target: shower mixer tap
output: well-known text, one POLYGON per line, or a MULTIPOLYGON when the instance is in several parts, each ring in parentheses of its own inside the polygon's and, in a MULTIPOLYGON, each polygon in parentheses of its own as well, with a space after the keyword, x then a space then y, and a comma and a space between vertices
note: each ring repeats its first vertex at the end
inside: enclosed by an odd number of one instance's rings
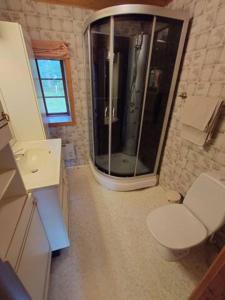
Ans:
MULTIPOLYGON (((104 124, 107 125, 109 124, 109 108, 107 105, 104 112, 104 124)), ((111 122, 115 122, 119 120, 118 119, 116 115, 115 108, 113 105, 112 110, 112 115, 111 122)))
POLYGON ((136 44, 135 47, 137 50, 141 49, 143 42, 143 38, 144 32, 141 32, 141 34, 137 36, 136 40, 136 44))

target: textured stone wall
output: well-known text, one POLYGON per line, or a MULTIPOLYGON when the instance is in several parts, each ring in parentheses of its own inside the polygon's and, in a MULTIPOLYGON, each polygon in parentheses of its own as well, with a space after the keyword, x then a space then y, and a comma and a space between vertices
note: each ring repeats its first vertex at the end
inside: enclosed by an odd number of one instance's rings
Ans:
MULTIPOLYGON (((193 20, 184 60, 181 76, 178 88, 178 95, 185 91, 189 95, 202 95, 216 97, 221 97, 225 100, 225 0, 173 0, 168 6, 173 9, 182 9, 189 10, 193 20)), ((175 104, 166 144, 160 176, 160 183, 167 188, 173 188, 184 194, 199 174, 205 171, 212 170, 218 170, 225 173, 225 113, 221 117, 218 128, 211 145, 207 149, 203 149, 189 142, 182 139, 180 135, 181 123, 181 111, 185 101, 178 97, 175 99, 175 104)))
MULTIPOLYGON (((88 146, 88 130, 87 117, 84 57, 84 51, 82 33, 84 21, 92 11, 75 7, 38 3, 31 0, 0 0, 0 20, 6 20, 18 22, 27 30, 32 38, 36 39, 65 40, 70 43, 73 84, 77 125, 69 127, 59 127, 51 130, 52 136, 60 136, 64 142, 72 142, 76 149, 76 164, 83 164, 87 162, 88 146)), ((188 95, 205 95, 225 98, 225 0, 174 0, 168 5, 172 9, 188 9, 193 17, 193 22, 187 47, 181 76, 178 89, 178 93, 186 91, 188 95)), ((184 194, 195 179, 200 173, 209 170, 220 170, 225 173, 225 123, 224 116, 222 116, 217 133, 210 147, 204 150, 180 138, 180 120, 181 112, 184 102, 181 98, 176 98, 175 105, 171 122, 160 175, 160 182, 164 187, 176 189, 184 194)))
POLYGON ((0 20, 10 21, 19 23, 22 25, 23 29, 27 31, 31 38, 35 39, 52 40, 63 40, 69 42, 71 55, 71 65, 73 86, 73 90, 75 101, 75 111, 76 125, 53 128, 49 129, 52 137, 61 137, 64 143, 73 143, 75 147, 76 157, 75 164, 81 165, 87 163, 89 146, 88 145, 88 135, 86 93, 86 81, 85 74, 84 57, 83 32, 85 19, 89 16, 92 11, 91 10, 83 9, 77 7, 57 5, 42 3, 31 0, 0 0, 0 20))

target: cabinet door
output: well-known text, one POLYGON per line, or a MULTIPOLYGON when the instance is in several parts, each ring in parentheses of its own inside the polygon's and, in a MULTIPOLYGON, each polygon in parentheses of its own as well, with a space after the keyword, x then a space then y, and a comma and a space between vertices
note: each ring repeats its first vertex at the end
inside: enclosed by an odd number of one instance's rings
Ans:
POLYGON ((5 114, 7 111, 5 110, 2 93, 1 88, 0 91, 0 150, 8 144, 12 137, 11 130, 10 131, 9 123, 6 121, 5 114))
POLYGON ((11 22, 6 22, 0 21, 0 31, 1 35, 0 50, 0 77, 1 87, 4 98, 11 121, 16 140, 22 141, 37 140, 45 139, 46 137, 43 125, 37 103, 37 99, 28 56, 25 48, 25 44, 21 27, 19 24, 11 22))
POLYGON ((42 300, 45 298, 46 290, 46 285, 48 280, 48 276, 50 259, 50 250, 48 241, 43 227, 36 207, 35 207, 27 238, 25 244, 18 269, 18 275, 21 280, 32 298, 32 300, 42 300))
POLYGON ((57 187, 52 187, 34 190, 33 194, 37 202, 38 208, 44 227, 45 228, 50 245, 51 251, 53 251, 69 247, 70 243, 66 226, 64 222, 62 210, 60 204, 59 196, 57 187))

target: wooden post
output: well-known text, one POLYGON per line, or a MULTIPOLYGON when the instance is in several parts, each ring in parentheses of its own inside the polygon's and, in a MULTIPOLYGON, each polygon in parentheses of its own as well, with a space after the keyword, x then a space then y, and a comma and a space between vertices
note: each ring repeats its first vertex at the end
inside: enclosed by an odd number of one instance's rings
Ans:
POLYGON ((224 300, 225 298, 225 245, 218 255, 215 260, 210 267, 189 298, 189 300, 224 300))

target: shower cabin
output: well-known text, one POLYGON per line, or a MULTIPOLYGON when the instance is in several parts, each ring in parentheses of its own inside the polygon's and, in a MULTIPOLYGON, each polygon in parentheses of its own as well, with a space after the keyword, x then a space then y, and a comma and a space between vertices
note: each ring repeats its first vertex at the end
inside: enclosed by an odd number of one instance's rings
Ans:
POLYGON ((145 5, 120 5, 97 11, 88 19, 84 35, 86 52, 86 75, 88 98, 88 109, 90 156, 90 165, 94 175, 99 182, 110 189, 125 191, 156 185, 162 155, 163 147, 181 60, 189 19, 188 14, 182 11, 176 11, 145 5))

